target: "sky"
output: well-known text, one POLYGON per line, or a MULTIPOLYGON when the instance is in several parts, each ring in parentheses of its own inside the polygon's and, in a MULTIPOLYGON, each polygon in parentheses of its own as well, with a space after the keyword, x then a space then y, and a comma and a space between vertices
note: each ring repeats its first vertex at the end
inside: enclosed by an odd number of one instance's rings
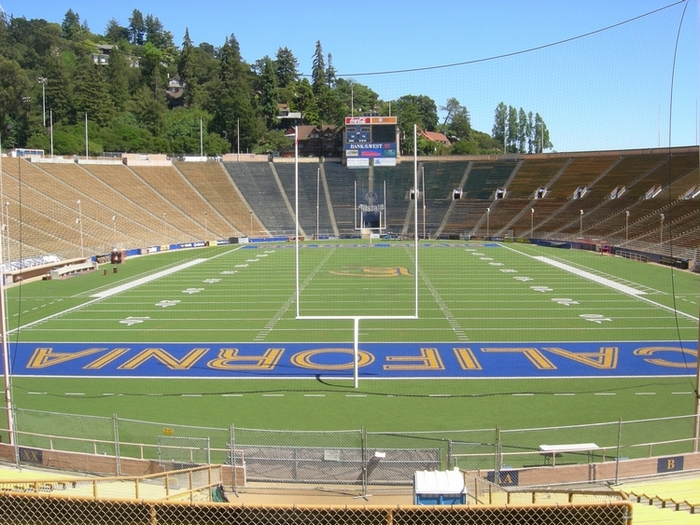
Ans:
POLYGON ((204 42, 220 47, 228 36, 235 35, 245 61, 252 63, 266 55, 274 58, 278 48, 288 47, 298 59, 300 72, 309 75, 316 41, 321 42, 325 56, 330 52, 337 75, 369 86, 387 101, 408 94, 430 96, 440 108, 452 96, 468 109, 474 128, 490 134, 498 102, 541 115, 549 131, 554 151, 581 151, 694 145, 698 143, 698 96, 700 81, 698 50, 698 0, 596 0, 574 1, 550 0, 433 0, 429 3, 412 0, 369 0, 312 2, 280 0, 186 2, 182 0, 105 3, 83 0, 4 0, 1 5, 7 15, 60 23, 70 8, 99 35, 112 17, 125 27, 134 9, 158 17, 180 47, 187 28, 194 45, 204 42))

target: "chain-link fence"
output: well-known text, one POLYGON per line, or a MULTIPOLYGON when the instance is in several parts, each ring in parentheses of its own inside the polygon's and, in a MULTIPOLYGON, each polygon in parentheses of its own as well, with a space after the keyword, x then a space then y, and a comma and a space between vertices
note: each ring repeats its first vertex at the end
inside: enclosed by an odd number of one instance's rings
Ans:
POLYGON ((225 484, 233 489, 255 482, 258 486, 286 484, 339 484, 360 487, 411 487, 415 471, 461 469, 497 484, 523 487, 588 482, 617 482, 622 479, 700 469, 695 415, 648 420, 611 422, 572 426, 528 429, 492 429, 425 432, 367 432, 364 428, 344 431, 299 431, 238 428, 232 425, 225 429, 164 424, 126 419, 63 414, 17 409, 11 412, 16 427, 11 436, 7 431, 7 412, 0 409, 0 440, 0 458, 18 465, 33 465, 104 475, 141 475, 208 464, 222 464, 225 484))
POLYGON ((212 523, 244 523, 248 525, 373 525, 438 525, 444 523, 467 523, 477 525, 513 525, 543 523, 554 525, 629 525, 632 515, 631 504, 621 497, 611 498, 604 502, 564 502, 494 506, 373 507, 359 506, 328 507, 306 506, 243 506, 224 503, 176 503, 129 500, 102 500, 93 498, 63 497, 41 494, 22 494, 8 492, 0 494, 0 522, 10 524, 18 523, 27 524, 51 523, 55 525, 110 525, 118 523, 128 523, 132 525, 199 525, 212 523))

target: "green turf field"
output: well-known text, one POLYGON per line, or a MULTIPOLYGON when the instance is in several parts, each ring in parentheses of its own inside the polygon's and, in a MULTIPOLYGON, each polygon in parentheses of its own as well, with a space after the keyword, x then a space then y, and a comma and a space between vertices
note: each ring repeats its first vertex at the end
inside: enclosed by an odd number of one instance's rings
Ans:
MULTIPOLYGON (((519 428, 649 418, 693 413, 694 360, 689 363, 686 376, 624 378, 398 379, 362 379, 357 390, 349 379, 322 376, 305 379, 268 378, 258 374, 232 379, 13 377, 13 397, 16 407, 67 413, 127 417, 141 420, 224 428, 231 423, 248 428, 315 429, 428 430, 506 427, 519 428)), ((457 343, 461 346, 492 342, 533 343, 546 342, 665 341, 697 342, 700 275, 593 253, 514 243, 490 244, 455 242, 420 244, 418 274, 419 319, 361 320, 359 334, 360 343, 418 342, 422 344, 457 343)), ((6 289, 10 348, 16 342, 121 344, 214 343, 265 343, 272 347, 295 342, 353 345, 353 323, 348 319, 296 320, 295 251, 292 243, 183 250, 127 260, 115 273, 109 265, 98 271, 62 280, 29 283, 6 289)), ((304 316, 410 316, 414 310, 415 254, 412 244, 393 241, 390 246, 329 242, 325 245, 305 244, 299 252, 300 314, 304 316)))

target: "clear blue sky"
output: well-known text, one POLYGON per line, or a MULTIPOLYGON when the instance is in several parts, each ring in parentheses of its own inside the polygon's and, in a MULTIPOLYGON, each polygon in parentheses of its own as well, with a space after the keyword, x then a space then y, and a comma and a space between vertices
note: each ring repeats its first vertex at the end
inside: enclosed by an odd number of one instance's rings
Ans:
POLYGON ((289 47, 299 61, 300 72, 309 74, 316 40, 321 41, 325 53, 331 53, 338 75, 370 86, 384 99, 394 99, 406 94, 423 94, 432 97, 439 107, 453 96, 470 111, 474 128, 491 133, 494 109, 499 102, 541 114, 548 126, 556 151, 593 150, 697 144, 698 73, 698 0, 587 0, 583 1, 523 0, 434 0, 426 3, 413 0, 371 0, 308 2, 281 0, 187 2, 183 0, 102 3, 84 0, 6 0, 0 4, 8 15, 60 23, 69 8, 78 13, 94 33, 102 33, 111 17, 126 27, 133 9, 158 17, 180 46, 187 27, 194 44, 206 42, 219 47, 228 35, 235 34, 245 60, 251 63, 267 54, 273 58, 279 47, 289 47), (596 31, 668 6, 672 7, 608 31, 534 52, 487 61, 481 60, 543 46, 596 31), (469 65, 389 75, 357 75, 477 61, 469 65), (671 86, 675 41, 684 7, 671 99, 671 86))

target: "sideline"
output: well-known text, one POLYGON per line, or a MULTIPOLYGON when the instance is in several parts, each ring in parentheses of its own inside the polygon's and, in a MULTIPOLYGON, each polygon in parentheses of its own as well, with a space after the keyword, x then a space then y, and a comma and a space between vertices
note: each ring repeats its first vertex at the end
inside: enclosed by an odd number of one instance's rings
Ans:
POLYGON ((131 281, 99 293, 91 295, 90 297, 101 299, 109 297, 150 282, 179 271, 193 266, 209 260, 201 258, 189 261, 177 266, 131 281))
POLYGON ((652 305, 665 310, 697 322, 699 318, 673 308, 664 305, 643 296, 647 293, 631 287, 594 274, 554 260, 544 256, 534 256, 515 249, 508 246, 504 246, 505 248, 525 256, 574 274, 580 277, 584 278, 647 302, 652 305))
POLYGON ((96 294, 90 295, 93 299, 86 302, 29 323, 7 331, 7 333, 11 334, 21 330, 44 322, 50 319, 58 317, 82 308, 100 300, 152 281, 209 260, 200 258, 182 264, 132 281, 96 294))

